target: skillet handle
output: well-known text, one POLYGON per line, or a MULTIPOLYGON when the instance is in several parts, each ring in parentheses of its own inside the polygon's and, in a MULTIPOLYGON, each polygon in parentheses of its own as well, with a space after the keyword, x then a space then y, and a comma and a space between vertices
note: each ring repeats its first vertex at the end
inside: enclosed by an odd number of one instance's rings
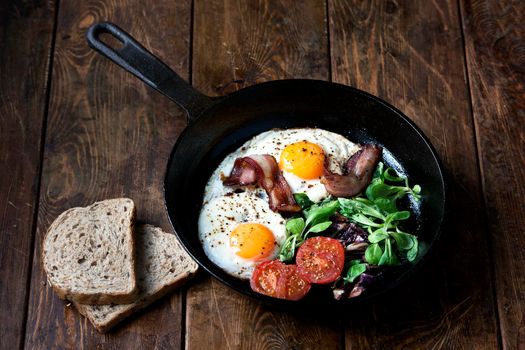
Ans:
POLYGON ((148 85, 160 92, 175 102, 187 112, 189 122, 195 120, 201 112, 210 106, 213 102, 212 98, 202 94, 185 81, 176 73, 160 60, 151 53, 127 33, 113 23, 107 22, 100 22, 92 25, 88 30, 86 35, 89 46, 127 71, 131 73, 148 85), (99 39, 101 34, 107 34, 112 36, 122 43, 122 48, 115 48, 111 47, 99 39))

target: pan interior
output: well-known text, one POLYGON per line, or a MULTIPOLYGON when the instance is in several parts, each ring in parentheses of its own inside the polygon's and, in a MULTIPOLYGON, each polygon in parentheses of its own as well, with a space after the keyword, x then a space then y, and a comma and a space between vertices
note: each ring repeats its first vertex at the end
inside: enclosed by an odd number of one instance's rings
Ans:
MULTIPOLYGON (((318 127, 340 134, 357 143, 378 143, 385 148, 383 161, 409 177, 412 184, 420 184, 423 189, 423 198, 415 208, 410 228, 429 249, 439 235, 444 214, 445 188, 440 164, 431 146, 418 129, 400 112, 377 98, 353 88, 325 82, 305 80, 293 80, 267 83, 243 90, 222 99, 185 130, 174 147, 168 166, 165 182, 166 205, 170 219, 178 236, 187 250, 206 270, 226 284, 243 293, 263 301, 289 307, 292 302, 265 297, 252 292, 248 283, 228 275, 208 260, 198 239, 197 223, 202 201, 204 188, 208 178, 225 156, 259 133, 274 128, 318 127)), ((391 288, 407 276, 414 269, 405 267, 387 276, 365 296, 341 302, 350 304, 391 288)), ((307 303, 321 305, 340 303, 334 301, 330 294, 329 288, 316 288, 302 301, 293 305, 307 303)))

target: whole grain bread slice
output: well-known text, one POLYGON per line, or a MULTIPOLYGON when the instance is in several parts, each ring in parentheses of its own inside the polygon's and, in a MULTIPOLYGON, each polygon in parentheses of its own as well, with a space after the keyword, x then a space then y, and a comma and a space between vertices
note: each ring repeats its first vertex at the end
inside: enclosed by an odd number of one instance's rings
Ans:
POLYGON ((127 198, 119 198, 97 202, 85 208, 73 208, 64 212, 54 221, 48 230, 43 242, 43 266, 47 276, 48 282, 61 298, 77 302, 94 304, 129 303, 135 300, 138 292, 135 270, 134 234, 135 206, 132 200, 127 198))
POLYGON ((74 303, 79 312, 88 318, 99 332, 105 332, 136 311, 145 307, 182 284, 196 273, 198 266, 182 247, 175 235, 163 232, 160 228, 149 225, 141 225, 136 227, 137 271, 139 294, 137 300, 133 303, 125 305, 90 305, 74 303))

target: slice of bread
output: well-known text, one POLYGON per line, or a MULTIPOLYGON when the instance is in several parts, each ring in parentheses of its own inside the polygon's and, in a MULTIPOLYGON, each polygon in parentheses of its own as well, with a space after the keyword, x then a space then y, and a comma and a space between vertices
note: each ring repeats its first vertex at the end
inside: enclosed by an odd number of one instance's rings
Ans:
POLYGON ((127 305, 90 305, 74 303, 79 312, 88 318, 99 332, 106 332, 111 328, 134 312, 145 307, 182 284, 197 271, 198 266, 182 247, 175 235, 163 232, 160 228, 149 225, 136 226, 137 271, 139 294, 137 301, 127 305))
POLYGON ((97 202, 85 208, 72 208, 61 214, 52 224, 46 234, 43 244, 43 265, 49 283, 62 299, 91 304, 129 303, 135 300, 138 293, 135 272, 135 259, 133 230, 135 218, 135 205, 131 199, 121 198, 97 202))

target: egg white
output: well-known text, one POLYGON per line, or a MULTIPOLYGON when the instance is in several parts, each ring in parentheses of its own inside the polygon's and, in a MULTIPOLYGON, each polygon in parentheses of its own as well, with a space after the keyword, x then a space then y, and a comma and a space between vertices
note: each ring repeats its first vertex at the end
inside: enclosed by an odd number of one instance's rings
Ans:
POLYGON ((230 247, 230 234, 240 223, 257 223, 265 225, 273 233, 276 243, 275 249, 264 261, 273 260, 277 257, 280 247, 286 239, 285 221, 281 215, 270 210, 267 201, 256 196, 254 192, 247 191, 242 193, 231 193, 230 195, 213 198, 204 205, 200 213, 198 224, 199 238, 203 246, 205 254, 215 264, 231 275, 243 279, 249 279, 253 273, 254 267, 263 260, 255 261, 243 258, 237 255, 234 248, 230 247))

